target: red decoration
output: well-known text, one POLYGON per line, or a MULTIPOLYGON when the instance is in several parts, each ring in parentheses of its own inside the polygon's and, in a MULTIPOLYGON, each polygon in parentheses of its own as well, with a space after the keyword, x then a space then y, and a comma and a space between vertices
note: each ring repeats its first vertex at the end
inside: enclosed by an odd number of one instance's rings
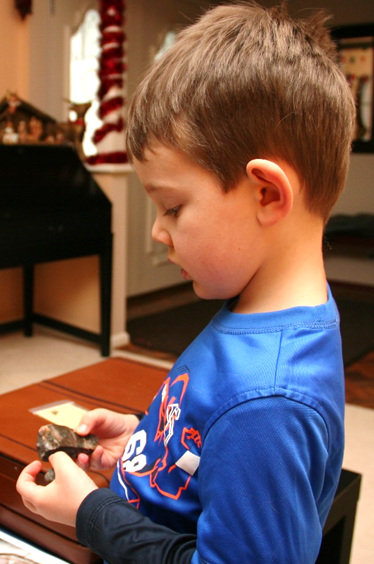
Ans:
POLYGON ((100 106, 99 112, 99 116, 100 118, 104 118, 107 114, 123 106, 124 101, 122 96, 117 96, 107 100, 103 100, 100 106))
POLYGON ((124 22, 125 0, 100 0, 100 11, 101 51, 98 74, 100 81, 98 96, 100 101, 99 116, 103 121, 103 125, 94 132, 93 140, 98 150, 98 154, 87 158, 88 164, 117 163, 128 162, 124 144, 124 129, 125 125, 123 111, 125 101, 123 92, 124 82, 124 72, 126 68, 124 60, 124 48, 125 34, 123 30, 124 22))
POLYGON ((120 152, 101 153, 99 154, 90 156, 86 158, 86 162, 90 165, 107 164, 124 164, 128 163, 128 158, 125 152, 120 151, 120 152))
POLYGON ((107 123, 103 125, 100 129, 95 132, 93 141, 94 140, 95 144, 99 143, 108 133, 116 131, 116 132, 120 132, 124 130, 124 121, 121 117, 116 123, 107 123))

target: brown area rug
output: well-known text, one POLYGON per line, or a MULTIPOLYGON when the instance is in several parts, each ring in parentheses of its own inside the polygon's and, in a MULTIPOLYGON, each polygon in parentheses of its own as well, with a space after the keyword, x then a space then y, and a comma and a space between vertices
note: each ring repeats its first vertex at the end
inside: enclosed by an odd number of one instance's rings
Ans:
MULTIPOLYGON (((214 301, 200 301, 134 319, 128 322, 128 329, 131 336, 131 344, 123 348, 160 359, 173 361, 203 328, 219 308, 222 302, 214 301)), ((346 378, 346 399, 347 403, 353 404, 374 409, 374 303, 370 300, 366 301, 352 299, 352 297, 338 296, 336 300, 340 311, 346 378)))
MULTIPOLYGON (((188 304, 133 319, 128 322, 127 328, 131 337, 132 345, 143 348, 179 356, 192 341, 202 330, 221 306, 223 302, 214 300, 199 300, 188 304)), ((374 303, 367 302, 339 296, 336 300, 340 312, 344 362, 345 366, 349 366, 367 353, 374 349, 374 303)))

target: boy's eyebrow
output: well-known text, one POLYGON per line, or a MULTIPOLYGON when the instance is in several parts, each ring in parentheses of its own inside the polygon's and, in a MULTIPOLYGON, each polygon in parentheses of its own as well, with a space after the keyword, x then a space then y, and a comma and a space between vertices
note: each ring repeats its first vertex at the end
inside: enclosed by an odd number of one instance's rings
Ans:
POLYGON ((144 188, 147 193, 150 194, 160 191, 167 192, 173 192, 177 189, 171 186, 159 186, 152 184, 146 184, 148 185, 144 185, 144 188))

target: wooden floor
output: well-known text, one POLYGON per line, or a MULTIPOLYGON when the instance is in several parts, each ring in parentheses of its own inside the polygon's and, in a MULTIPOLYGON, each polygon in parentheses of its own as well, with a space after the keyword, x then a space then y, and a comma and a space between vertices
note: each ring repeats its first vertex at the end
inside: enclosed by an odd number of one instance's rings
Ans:
MULTIPOLYGON (((345 381, 346 385, 346 403, 374 409, 374 351, 371 351, 360 359, 347 367, 345 371, 346 377, 345 381)), ((353 298, 361 302, 374 304, 374 294, 373 287, 331 283, 332 293, 337 297, 344 297, 353 298)))
POLYGON ((346 402, 351 404, 374 409, 374 352, 373 350, 361 359, 346 368, 346 402))
MULTIPOLYGON (((351 404, 374 409, 374 351, 372 351, 358 361, 346 368, 346 401, 351 404)), ((128 300, 128 319, 157 312, 161 310, 179 306, 197 299, 190 284, 185 284, 153 293, 149 295, 132 298, 128 300)), ((353 296, 357 299, 374 303, 374 294, 372 288, 358 287, 336 284, 331 284, 334 296, 353 296)), ((177 359, 174 355, 161 351, 153 351, 130 344, 123 349, 158 359, 173 362, 177 359)))

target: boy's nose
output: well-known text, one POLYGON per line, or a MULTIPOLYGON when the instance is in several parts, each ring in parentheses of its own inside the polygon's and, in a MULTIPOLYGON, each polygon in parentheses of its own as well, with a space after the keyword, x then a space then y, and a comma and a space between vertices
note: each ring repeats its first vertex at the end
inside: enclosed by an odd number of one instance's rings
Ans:
POLYGON ((172 246, 172 242, 171 238, 169 234, 163 227, 161 224, 159 217, 157 217, 154 222, 153 224, 152 231, 152 237, 155 241, 159 242, 168 246, 172 246))

